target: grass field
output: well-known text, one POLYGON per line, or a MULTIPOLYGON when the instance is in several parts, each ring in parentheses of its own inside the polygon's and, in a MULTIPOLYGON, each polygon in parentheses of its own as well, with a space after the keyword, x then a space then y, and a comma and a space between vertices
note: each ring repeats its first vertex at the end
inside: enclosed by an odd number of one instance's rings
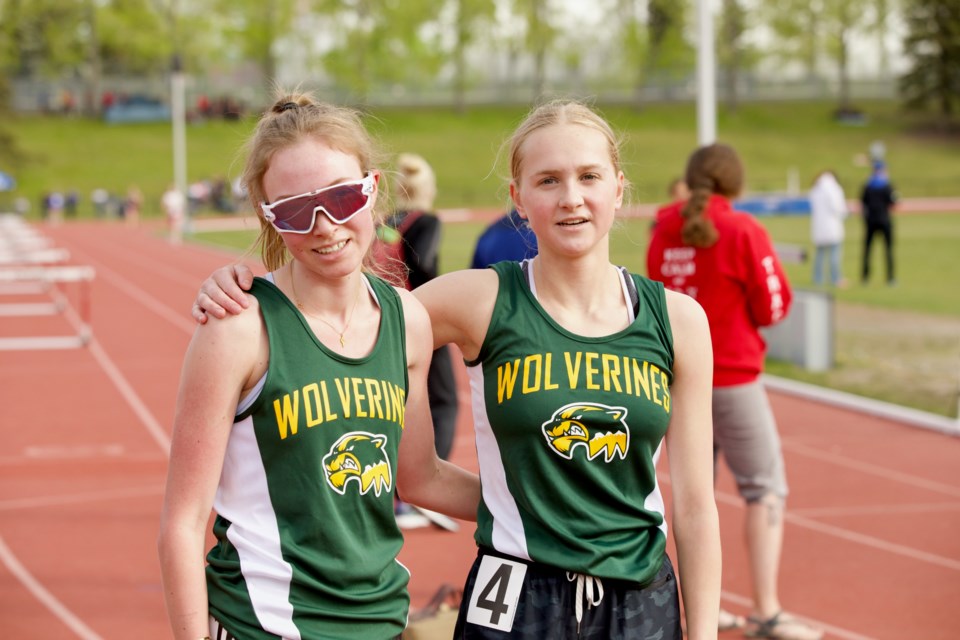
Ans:
MULTIPOLYGON (((837 301, 960 318, 960 295, 950 288, 960 281, 960 212, 953 214, 912 214, 897 217, 895 231, 899 287, 888 287, 882 284, 882 277, 876 277, 870 286, 858 285, 861 232, 859 217, 848 219, 843 268, 852 285, 846 289, 832 291, 837 301)), ((624 219, 611 234, 611 260, 639 273, 645 273, 645 255, 649 234, 649 219, 624 219)), ((474 243, 484 225, 478 222, 457 222, 444 225, 441 252, 441 270, 446 271, 469 267, 474 243)), ((794 244, 806 249, 811 257, 813 247, 809 240, 809 218, 802 216, 770 216, 760 218, 776 243, 794 244)), ((200 233, 198 240, 245 250, 253 242, 254 234, 250 232, 200 233)), ((812 266, 808 263, 800 264, 784 263, 794 288, 812 288, 812 266)), ((874 273, 882 275, 882 247, 874 243, 874 273)))
MULTIPOLYGON (((805 190, 818 170, 834 168, 849 193, 855 192, 867 174, 864 158, 872 141, 881 140, 886 145, 893 179, 905 197, 960 195, 960 143, 954 139, 924 135, 893 101, 860 104, 869 119, 864 126, 843 125, 831 120, 832 102, 775 103, 748 103, 732 114, 720 111, 718 126, 719 139, 734 144, 745 158, 750 192, 784 191, 791 173, 797 176, 800 188, 805 190)), ((146 196, 145 215, 159 215, 159 196, 173 178, 172 137, 169 123, 116 125, 81 119, 20 116, 11 127, 30 159, 22 168, 0 167, 16 176, 20 185, 16 193, 0 193, 0 208, 18 194, 28 198, 37 217, 40 197, 44 191, 77 189, 83 199, 81 215, 92 215, 88 194, 99 186, 119 195, 136 183, 146 196)), ((368 124, 388 152, 411 151, 423 154, 436 168, 439 186, 438 207, 500 208, 506 205, 505 163, 497 158, 501 143, 527 111, 520 107, 478 107, 461 117, 446 109, 379 109, 369 115, 368 124)), ((624 138, 623 165, 633 185, 632 202, 661 202, 667 182, 683 171, 685 160, 696 144, 695 107, 694 103, 648 105, 642 109, 598 106, 624 138)), ((236 177, 243 163, 238 150, 254 124, 252 120, 235 122, 211 121, 187 126, 188 180, 236 177)))

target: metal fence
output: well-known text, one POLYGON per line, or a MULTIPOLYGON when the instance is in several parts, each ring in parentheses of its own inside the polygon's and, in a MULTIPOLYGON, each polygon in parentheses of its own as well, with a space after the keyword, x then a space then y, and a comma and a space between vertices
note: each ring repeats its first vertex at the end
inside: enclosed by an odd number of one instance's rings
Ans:
MULTIPOLYGON (((169 103, 170 81, 167 75, 129 77, 108 76, 101 79, 96 91, 78 78, 50 79, 13 79, 11 85, 12 108, 17 112, 28 113, 70 111, 89 114, 101 112, 105 95, 110 94, 115 101, 128 96, 169 103)), ((627 104, 695 101, 696 85, 692 76, 683 80, 650 82, 639 90, 583 79, 550 82, 545 92, 554 94, 589 96, 602 104, 627 104)), ((358 97, 345 88, 323 81, 307 78, 302 81, 303 87, 315 90, 330 101, 349 104, 360 102, 372 106, 433 106, 453 104, 457 98, 453 86, 445 81, 414 89, 399 85, 374 86, 365 97, 358 97)), ((188 108, 195 106, 202 96, 212 99, 228 97, 249 108, 258 109, 269 102, 267 84, 254 70, 242 69, 228 73, 216 73, 203 76, 188 76, 186 86, 188 108)), ((817 79, 782 81, 746 76, 737 84, 736 97, 739 102, 787 100, 830 100, 838 98, 839 84, 832 79, 817 79)), ((510 104, 529 104, 535 97, 529 79, 520 78, 474 86, 464 95, 467 105, 510 104)), ((850 82, 850 97, 854 100, 893 99, 897 96, 895 79, 857 79, 850 82)), ((721 102, 726 100, 725 87, 718 85, 717 96, 721 102)))

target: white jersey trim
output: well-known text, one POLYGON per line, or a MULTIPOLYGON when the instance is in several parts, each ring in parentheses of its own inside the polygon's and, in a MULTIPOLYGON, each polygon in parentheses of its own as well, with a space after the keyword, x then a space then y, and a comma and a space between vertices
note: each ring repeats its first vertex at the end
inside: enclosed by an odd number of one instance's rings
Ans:
POLYGON ((502 553, 530 561, 522 520, 516 503, 507 485, 505 471, 496 437, 492 430, 486 408, 484 390, 484 377, 481 363, 466 368, 470 382, 476 444, 478 453, 483 501, 493 518, 491 540, 494 548, 502 553))
POLYGON ((228 441, 219 485, 214 501, 215 511, 231 523, 225 535, 238 552, 241 568, 254 611, 260 624, 264 630, 290 640, 301 640, 300 632, 293 621, 293 607, 290 601, 290 588, 293 574, 292 567, 282 556, 279 527, 269 494, 266 473, 257 444, 252 417, 247 418, 234 424, 228 441))
POLYGON ((665 504, 662 493, 660 489, 659 480, 656 471, 663 448, 664 439, 661 440, 652 458, 652 464, 654 471, 654 487, 650 494, 644 499, 644 509, 650 512, 655 512, 660 514, 661 518, 661 523, 658 527, 666 538, 668 534, 668 527, 665 515, 665 504))

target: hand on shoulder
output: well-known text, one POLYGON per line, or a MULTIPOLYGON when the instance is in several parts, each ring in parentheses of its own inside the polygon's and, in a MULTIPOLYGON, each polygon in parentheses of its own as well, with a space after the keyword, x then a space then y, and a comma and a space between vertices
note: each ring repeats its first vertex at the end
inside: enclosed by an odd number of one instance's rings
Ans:
POLYGON ((468 359, 476 355, 485 336, 493 311, 499 286, 499 277, 493 269, 471 269, 452 272, 440 276, 418 287, 413 293, 426 309, 432 323, 435 347, 450 343, 457 344, 468 359))

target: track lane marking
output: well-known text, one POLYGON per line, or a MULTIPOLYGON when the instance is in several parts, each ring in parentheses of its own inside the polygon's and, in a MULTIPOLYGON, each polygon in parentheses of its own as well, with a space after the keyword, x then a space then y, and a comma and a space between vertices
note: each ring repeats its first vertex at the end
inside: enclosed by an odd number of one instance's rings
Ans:
POLYGON ((83 622, 37 581, 19 561, 0 536, 0 560, 28 591, 62 622, 73 631, 76 635, 84 640, 102 640, 102 638, 83 622))

